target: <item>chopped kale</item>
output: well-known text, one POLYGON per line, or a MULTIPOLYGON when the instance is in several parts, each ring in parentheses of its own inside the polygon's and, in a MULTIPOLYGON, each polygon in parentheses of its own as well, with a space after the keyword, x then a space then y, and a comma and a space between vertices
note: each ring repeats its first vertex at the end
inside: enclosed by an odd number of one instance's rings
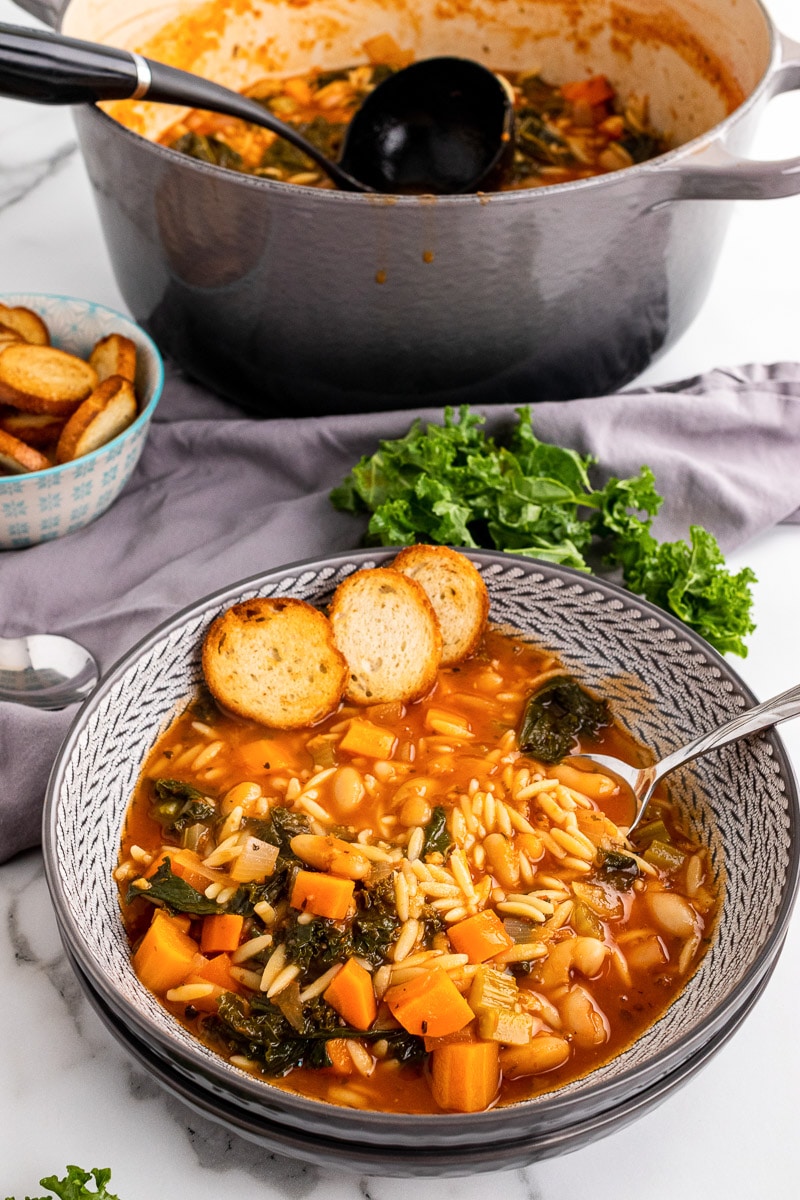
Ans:
POLYGON ((607 703, 593 697, 569 676, 558 676, 548 680, 532 694, 527 703, 519 736, 520 747, 542 762, 555 763, 566 757, 573 748, 577 738, 581 736, 596 738, 600 729, 610 724, 611 720, 607 703))
POLYGON ((603 854, 600 862, 595 871, 595 877, 621 891, 627 891, 639 876, 640 870, 635 860, 622 852, 610 851, 603 854))
POLYGON ((439 853, 446 857, 453 843, 447 825, 446 810, 441 806, 436 806, 426 827, 421 856, 423 860, 427 854, 439 853))
POLYGON ((242 171, 243 167, 243 161, 240 154, 220 139, 191 132, 188 132, 170 144, 170 148, 198 160, 229 169, 242 171))
POLYGON ((525 109, 519 112, 517 120, 516 147, 529 157, 553 165, 563 166, 575 159, 568 143, 546 124, 542 118, 532 110, 525 109))
POLYGON ((210 725, 219 716, 219 709, 210 691, 205 685, 201 685, 196 696, 188 707, 197 720, 210 725))
POLYGON ((211 900, 172 872, 170 860, 166 858, 155 873, 148 881, 150 886, 147 890, 140 890, 131 884, 126 897, 127 904, 138 897, 155 903, 160 902, 173 912, 195 915, 210 915, 223 911, 215 901, 211 900))
POLYGON ((217 808, 213 799, 185 782, 173 779, 158 779, 154 785, 156 800, 151 808, 151 814, 168 832, 178 834, 192 824, 211 822, 217 815, 217 808))

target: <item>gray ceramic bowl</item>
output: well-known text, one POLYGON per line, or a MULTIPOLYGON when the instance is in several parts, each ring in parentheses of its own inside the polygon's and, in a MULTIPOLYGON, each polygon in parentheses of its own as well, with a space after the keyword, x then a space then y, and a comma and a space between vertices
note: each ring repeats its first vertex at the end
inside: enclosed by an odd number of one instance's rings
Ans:
MULTIPOLYGON (((533 1100, 483 1113, 421 1117, 349 1110, 291 1095, 238 1071, 195 1041, 140 984, 131 967, 112 874, 128 801, 147 752, 200 680, 199 650, 204 631, 220 610, 254 595, 291 595, 324 604, 339 581, 356 569, 384 561, 393 551, 362 551, 290 566, 244 581, 198 603, 150 635, 109 673, 75 720, 52 773, 46 805, 44 839, 48 881, 65 945, 93 1001, 108 1010, 115 1035, 175 1094, 264 1145, 318 1161, 361 1167, 367 1160, 394 1174, 464 1173, 516 1165, 576 1147, 637 1115, 684 1081, 725 1041, 756 999, 780 951, 798 883, 798 795, 790 767, 777 735, 761 736, 726 748, 672 776, 672 789, 696 835, 708 845, 725 897, 712 946, 681 995, 664 1016, 626 1052, 579 1081, 533 1100)), ((616 716, 637 737, 662 754, 755 702, 726 661, 671 617, 609 584, 563 569, 502 554, 472 554, 489 587, 493 623, 515 627, 551 651, 612 702, 616 716)))

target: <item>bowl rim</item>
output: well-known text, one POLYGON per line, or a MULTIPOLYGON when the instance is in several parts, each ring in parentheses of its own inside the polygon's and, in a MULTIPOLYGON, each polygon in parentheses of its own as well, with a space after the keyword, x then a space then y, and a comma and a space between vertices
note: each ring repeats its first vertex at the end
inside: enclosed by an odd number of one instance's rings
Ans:
POLYGON ((86 311, 99 311, 123 322, 139 336, 152 356, 156 374, 152 390, 152 396, 133 422, 115 437, 93 451, 70 461, 37 471, 0 476, 0 488, 9 481, 16 483, 30 479, 53 478, 71 470, 97 460, 120 441, 139 431, 149 423, 162 396, 165 380, 165 367, 163 358, 154 340, 134 318, 100 302, 63 294, 18 291, 0 294, 0 302, 10 307, 18 306, 34 308, 36 301, 52 301, 85 306, 86 311))
MULTIPOLYGON (((97 992, 125 1012, 132 1027, 162 1046, 172 1059, 185 1057, 181 1047, 125 997, 118 995, 85 948, 70 908, 62 893, 56 851, 58 798, 69 760, 88 718, 129 669, 148 649, 204 612, 238 600, 242 593, 305 571, 331 568, 331 577, 344 566, 360 569, 369 563, 377 565, 397 554, 399 547, 375 547, 315 556, 253 574, 215 591, 186 606, 142 638, 108 670, 73 719, 55 761, 48 781, 43 814, 42 836, 45 876, 62 938, 97 992)), ((629 1068, 611 1078, 566 1094, 560 1089, 512 1104, 473 1114, 429 1113, 431 1140, 463 1145, 478 1136, 502 1138, 503 1129, 524 1114, 534 1137, 539 1113, 546 1116, 547 1128, 566 1124, 577 1106, 604 1111, 638 1084, 639 1090, 675 1069, 722 1029, 760 984, 782 948, 800 882, 800 841, 794 836, 781 903, 771 929, 756 958, 731 992, 718 1002, 695 1030, 681 1036, 655 1059, 629 1068)), ((288 1125, 297 1120, 324 1133, 330 1128, 331 1114, 356 1114, 360 1136, 377 1141, 390 1127, 398 1144, 418 1144, 418 1114, 388 1113, 378 1110, 351 1110, 277 1088, 244 1072, 232 1074, 221 1059, 192 1065, 216 1087, 288 1125)), ((556 579, 599 593, 652 620, 697 651, 753 706, 757 698, 726 659, 676 617, 610 581, 563 566, 506 552, 460 549, 479 566, 501 566, 539 572, 545 581, 556 579)), ((791 761, 774 727, 760 736, 768 739, 786 797, 786 809, 792 833, 800 832, 800 794, 791 761)))

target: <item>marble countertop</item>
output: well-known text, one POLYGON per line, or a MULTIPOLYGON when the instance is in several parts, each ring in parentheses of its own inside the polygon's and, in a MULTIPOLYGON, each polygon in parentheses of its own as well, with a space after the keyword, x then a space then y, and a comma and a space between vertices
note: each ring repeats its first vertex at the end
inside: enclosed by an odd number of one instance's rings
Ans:
MULTIPOLYGON (((112 1189, 124 1200, 193 1196, 193 1200, 298 1200, 310 1194, 343 1199, 399 1200, 411 1186, 402 1180, 333 1173, 277 1157, 192 1114, 160 1089, 111 1038, 86 1002, 62 953, 38 852, 31 852, 0 868, 0 1097, 0 1195, 37 1195, 40 1176, 63 1173, 66 1163, 112 1167, 112 1189)), ((800 923, 796 917, 773 978, 743 1027, 701 1073, 652 1113, 588 1148, 517 1171, 465 1180, 414 1181, 415 1196, 468 1200, 500 1185, 507 1200, 618 1200, 623 1193, 653 1200, 747 1200, 767 1194, 775 1200, 797 1196, 800 1151, 795 1119, 800 1107, 800 1040, 796 1032, 800 988, 800 923)), ((125 309, 111 270, 68 111, 0 101, 0 291, 33 290, 86 296, 125 309)), ((681 379, 716 366, 799 359, 800 346, 800 198, 737 204, 722 256, 705 306, 692 328, 642 379, 648 384, 681 379)), ((755 615, 758 625, 747 659, 736 668, 762 699, 797 683, 800 643, 796 610, 800 587, 800 526, 780 526, 730 557, 733 568, 750 564, 758 574, 755 615)), ((764 116, 753 156, 776 159, 800 153, 800 95, 775 99, 764 116)), ((800 40, 800 7, 795 0, 767 0, 782 31, 800 40)), ((800 721, 783 726, 782 735, 795 765, 800 764, 800 721)), ((0 0, 0 21, 31 22, 8 0, 0 0)))

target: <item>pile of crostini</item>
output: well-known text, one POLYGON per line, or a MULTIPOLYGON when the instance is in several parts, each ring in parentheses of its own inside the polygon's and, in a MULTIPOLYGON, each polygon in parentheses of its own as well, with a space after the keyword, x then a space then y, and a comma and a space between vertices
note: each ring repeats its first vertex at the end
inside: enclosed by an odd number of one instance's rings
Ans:
POLYGON ((136 367, 136 347, 130 339, 114 332, 96 343, 87 360, 52 346, 49 329, 40 315, 25 307, 10 307, 0 303, 0 473, 21 474, 43 470, 79 458, 101 447, 126 429, 136 418, 139 408, 135 387, 136 367))

